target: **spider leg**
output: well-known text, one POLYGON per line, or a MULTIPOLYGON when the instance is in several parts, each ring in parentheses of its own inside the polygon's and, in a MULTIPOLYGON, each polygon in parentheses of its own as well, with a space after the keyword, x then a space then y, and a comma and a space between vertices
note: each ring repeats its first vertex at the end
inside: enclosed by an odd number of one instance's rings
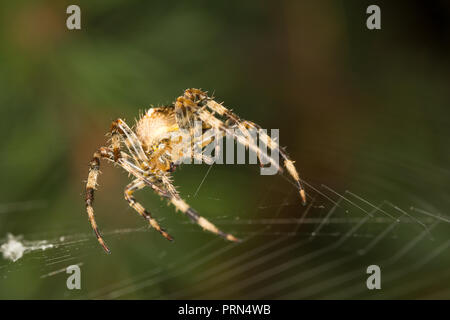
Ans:
MULTIPOLYGON (((259 148, 254 139, 251 139, 247 128, 258 129, 260 127, 248 121, 243 121, 234 113, 212 99, 207 97, 205 93, 197 89, 186 89, 184 95, 176 99, 175 108, 179 114, 185 115, 191 118, 193 113, 195 115, 208 126, 216 130, 222 131, 235 138, 237 142, 243 145, 257 154, 261 164, 263 159, 271 163, 281 173, 281 169, 277 161, 270 157, 265 153, 261 154, 259 148), (229 126, 215 116, 216 113, 235 123, 244 136, 236 134, 233 128, 229 126), (193 99, 201 99, 203 107, 199 107, 199 104, 195 103, 193 99), (207 106, 212 112, 206 111, 207 106)), ((306 195, 297 171, 294 166, 293 161, 289 159, 285 152, 279 148, 278 144, 264 133, 261 138, 265 140, 267 145, 273 150, 278 150, 281 154, 284 160, 284 165, 294 180, 296 181, 303 204, 306 204, 306 195)), ((176 121, 182 122, 187 126, 187 120, 181 117, 176 121)))
POLYGON ((293 162, 282 149, 280 149, 278 144, 265 133, 261 131, 261 127, 247 120, 242 120, 235 114, 226 108, 221 104, 218 103, 213 100, 208 100, 207 105, 213 112, 232 120, 245 136, 237 135, 232 129, 216 117, 210 112, 202 108, 198 109, 197 113, 200 119, 218 130, 222 130, 235 137, 235 139, 246 147, 257 153, 258 157, 261 163, 261 156, 267 160, 281 172, 279 165, 272 158, 267 156, 267 154, 261 154, 258 146, 253 139, 249 139, 250 135, 247 129, 252 129, 259 130, 261 137, 266 143, 271 150, 278 150, 284 159, 284 165, 289 173, 296 182, 299 189, 300 195, 304 204, 306 203, 306 195, 298 173, 293 162))
MULTIPOLYGON (((225 135, 226 134, 222 131, 218 131, 213 129, 206 132, 200 137, 202 139, 199 141, 200 145, 200 149, 202 149, 202 154, 203 158, 208 158, 209 162, 204 160, 203 161, 209 165, 213 164, 215 160, 214 161, 211 157, 203 155, 205 152, 207 147, 215 141, 219 142, 225 135)), ((214 159, 218 159, 219 156, 221 151, 222 146, 221 143, 215 143, 214 150, 215 150, 214 159)))
MULTIPOLYGON (((119 118, 112 123, 111 129, 112 137, 111 137, 114 156, 114 162, 118 163, 127 171, 139 179, 143 181, 153 189, 158 192, 163 193, 155 184, 149 181, 150 174, 149 173, 150 167, 147 157, 137 136, 122 119, 119 118), (117 157, 117 148, 120 148, 120 137, 123 141, 131 155, 131 157, 127 154, 121 151, 119 157, 117 157), (135 164, 133 164, 131 158, 132 158, 135 164)), ((113 161, 111 157, 107 160, 113 161)))
MULTIPOLYGON (((254 141, 236 133, 233 128, 226 125, 220 120, 208 111, 203 109, 198 109, 197 114, 200 120, 212 126, 215 130, 222 131, 226 134, 236 139, 236 141, 247 147, 256 153, 260 152, 258 146, 254 141)), ((273 159, 267 155, 263 154, 264 159, 269 162, 279 170, 280 168, 277 162, 273 159)))
POLYGON ((111 135, 111 145, 113 157, 106 157, 107 160, 119 164, 128 172, 136 176, 147 171, 149 167, 148 160, 136 135, 127 125, 123 120, 119 119, 112 122, 110 131, 111 135), (131 155, 130 156, 121 150, 121 144, 123 141, 131 155))
POLYGON ((118 162, 114 160, 115 156, 113 151, 102 146, 99 150, 94 153, 93 158, 90 163, 88 178, 86 186, 85 197, 86 208, 90 223, 100 244, 107 253, 110 253, 110 250, 103 239, 96 223, 94 215, 93 203, 94 201, 94 194, 96 189, 100 166, 100 159, 105 159, 122 167, 122 168, 148 185, 155 191, 159 193, 163 196, 168 196, 166 192, 155 185, 155 183, 151 181, 151 177, 145 174, 142 169, 138 167, 131 161, 131 157, 124 152, 121 152, 118 162))
MULTIPOLYGON (((209 145, 217 138, 219 138, 223 136, 222 132, 220 135, 216 135, 209 130, 198 137, 194 137, 193 144, 199 146, 199 153, 198 151, 197 153, 195 148, 193 154, 194 159, 198 159, 197 160, 206 164, 210 165, 214 164, 214 159, 211 157, 204 154, 204 148, 205 148, 209 145)), ((215 149, 216 151, 216 156, 220 151, 220 147, 218 144, 215 149)))
POLYGON ((164 190, 159 187, 155 178, 149 171, 145 171, 133 163, 130 156, 124 152, 121 152, 121 157, 118 162, 114 162, 112 155, 112 152, 109 156, 109 158, 105 158, 109 161, 119 165, 130 174, 142 181, 147 185, 151 187, 155 191, 163 196, 168 197, 168 193, 164 190))
POLYGON ((173 238, 169 234, 162 229, 158 223, 144 207, 138 202, 136 200, 133 195, 134 192, 143 188, 147 185, 145 182, 139 179, 137 179, 132 182, 125 187, 124 195, 130 206, 138 212, 142 217, 148 221, 150 225, 164 236, 164 237, 172 242, 173 238))
POLYGON ((163 175, 161 178, 161 182, 169 194, 169 197, 165 196, 171 204, 175 206, 176 209, 181 211, 182 213, 186 215, 194 222, 204 229, 208 231, 218 235, 227 240, 235 242, 240 242, 240 240, 230 234, 224 232, 220 230, 213 224, 203 217, 201 216, 182 199, 171 182, 169 176, 163 175))
POLYGON ((111 137, 111 146, 113 150, 114 158, 114 160, 116 163, 119 159, 121 155, 121 135, 120 130, 117 125, 117 120, 112 122, 110 131, 111 137))
MULTIPOLYGON (((204 122, 208 125, 216 129, 225 131, 228 134, 234 136, 237 141, 257 154, 260 161, 262 164, 261 157, 268 161, 281 172, 279 165, 270 157, 265 154, 262 157, 258 147, 253 139, 250 139, 250 135, 247 129, 261 129, 259 126, 249 121, 242 120, 234 113, 221 104, 217 102, 212 98, 207 96, 207 93, 200 90, 191 88, 186 90, 182 96, 178 98, 175 105, 176 109, 185 110, 186 114, 195 114, 204 122), (245 137, 233 134, 233 130, 226 124, 215 116, 215 113, 226 118, 228 123, 231 119, 245 136, 245 137), (205 110, 206 106, 211 112, 205 110)), ((293 162, 274 140, 269 137, 265 133, 260 131, 261 137, 272 150, 278 150, 284 160, 284 165, 291 176, 296 181, 300 195, 304 204, 306 203, 306 195, 298 173, 293 162)))
POLYGON ((210 157, 199 153, 194 153, 193 156, 193 158, 202 163, 206 163, 204 164, 210 165, 214 164, 214 160, 210 157))
MULTIPOLYGON (((300 195, 304 204, 306 203, 306 196, 305 191, 297 170, 296 169, 293 162, 282 148, 280 148, 278 143, 268 136, 265 131, 262 131, 260 126, 250 121, 244 120, 241 124, 246 128, 251 128, 249 129, 259 130, 259 134, 261 139, 268 145, 271 150, 278 150, 284 160, 284 165, 291 176, 295 181, 299 189, 300 195)), ((259 157, 259 152, 258 155, 259 157)))
POLYGON ((148 159, 136 135, 130 128, 123 120, 120 118, 112 122, 111 128, 111 132, 112 136, 111 139, 114 155, 114 160, 119 160, 118 151, 120 147, 120 138, 122 138, 124 143, 132 156, 135 160, 135 163, 143 166, 144 171, 145 169, 149 168, 148 159))
MULTIPOLYGON (((201 163, 205 163, 211 165, 215 162, 211 157, 203 155, 203 149, 211 143, 217 138, 223 137, 223 132, 218 132, 213 130, 209 130, 205 132, 198 136, 194 135, 194 114, 191 110, 196 107, 193 105, 189 105, 189 100, 188 100, 181 97, 177 99, 176 108, 176 116, 178 127, 186 130, 190 133, 186 136, 191 140, 189 146, 191 151, 183 150, 183 152, 187 152, 191 157, 201 163), (184 106, 183 103, 188 104, 188 107, 184 106), (182 103, 179 101, 184 101, 182 103)), ((220 151, 220 147, 216 147, 216 154, 220 151)), ((212 129, 208 126, 202 129, 212 129)), ((182 139, 184 137, 179 137, 182 139)))
POLYGON ((190 146, 192 151, 194 148, 194 142, 195 134, 194 129, 195 123, 194 125, 195 117, 193 113, 196 106, 191 100, 183 97, 178 97, 176 100, 174 107, 175 107, 175 116, 179 129, 189 130, 190 142, 190 146))
POLYGON ((89 170, 85 196, 86 208, 88 215, 90 223, 100 244, 107 253, 110 253, 110 251, 103 239, 99 231, 95 220, 93 206, 94 197, 94 193, 96 188, 98 178, 100 165, 100 159, 109 156, 105 148, 101 148, 93 154, 93 158, 90 163, 89 170))

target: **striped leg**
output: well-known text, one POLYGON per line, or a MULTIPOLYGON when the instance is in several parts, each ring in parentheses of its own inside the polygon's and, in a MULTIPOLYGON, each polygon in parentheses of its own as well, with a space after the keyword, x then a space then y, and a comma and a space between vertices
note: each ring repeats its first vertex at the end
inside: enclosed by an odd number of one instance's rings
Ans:
MULTIPOLYGON (((124 168, 128 172, 134 175, 134 176, 143 178, 142 173, 146 173, 148 168, 147 158, 134 132, 129 128, 123 120, 118 119, 112 122, 110 131, 111 135, 111 146, 113 157, 110 156, 105 158, 110 161, 118 164, 124 168), (123 141, 131 155, 131 156, 121 150, 121 144, 123 141)), ((111 154, 111 150, 107 151, 111 154)))
MULTIPOLYGON (((165 197, 169 196, 167 192, 161 189, 157 184, 155 177, 148 172, 150 171, 145 171, 139 167, 134 164, 131 157, 127 154, 125 152, 121 152, 120 158, 117 164, 121 166, 124 170, 138 179, 142 181, 147 185, 151 187, 154 191, 160 194, 165 197)), ((117 163, 113 159, 112 153, 111 152, 109 158, 105 158, 113 163, 117 163)))
POLYGON ((142 181, 164 197, 168 197, 167 193, 154 184, 150 177, 145 174, 142 169, 134 165, 130 156, 123 152, 120 152, 120 156, 118 162, 114 161, 115 156, 113 151, 107 148, 103 147, 93 154, 93 158, 90 164, 88 179, 86 187, 86 194, 85 196, 86 208, 89 218, 90 223, 100 244, 108 254, 110 251, 102 237, 98 229, 94 216, 93 202, 94 200, 94 193, 96 189, 97 182, 100 171, 99 172, 100 164, 100 159, 102 158, 119 165, 125 170, 142 181))
POLYGON ((133 195, 134 192, 143 188, 147 185, 145 182, 139 179, 137 179, 132 182, 125 188, 124 195, 130 206, 138 212, 142 217, 148 221, 150 225, 164 236, 168 240, 172 241, 173 239, 168 233, 163 230, 155 219, 151 215, 141 204, 137 202, 133 195))
POLYGON ((174 205, 176 209, 181 211, 182 213, 186 215, 194 222, 204 229, 208 231, 218 235, 227 240, 235 242, 240 242, 240 240, 230 234, 224 232, 220 230, 213 224, 206 219, 202 217, 192 208, 180 197, 172 184, 167 176, 163 176, 162 181, 163 184, 169 193, 170 195, 169 199, 170 203, 174 205))
POLYGON ((147 157, 136 135, 122 119, 113 120, 111 127, 111 144, 113 151, 114 158, 110 157, 106 158, 110 161, 117 163, 121 166, 128 172, 143 181, 153 189, 158 192, 163 193, 163 191, 157 187, 154 183, 150 181, 149 169, 150 167, 147 157), (124 152, 120 151, 121 139, 123 141, 131 155, 131 156, 124 152))
POLYGON ((280 148, 278 143, 272 139, 263 131, 262 132, 260 126, 250 121, 244 120, 242 123, 243 126, 248 129, 249 128, 255 130, 259 130, 260 139, 261 139, 268 145, 271 150, 278 150, 284 160, 284 165, 291 176, 295 181, 299 189, 300 195, 304 205, 306 202, 306 194, 298 173, 294 165, 294 163, 288 156, 285 151, 280 148))
POLYGON ((121 152, 121 134, 119 129, 117 125, 117 120, 113 122, 112 122, 110 131, 111 135, 111 146, 113 150, 114 158, 115 163, 119 160, 121 152))
POLYGON ((94 199, 94 192, 96 188, 100 165, 100 158, 109 156, 107 150, 104 148, 100 148, 99 151, 94 153, 93 158, 90 164, 85 196, 86 208, 88 215, 90 223, 100 244, 107 253, 110 253, 110 251, 103 239, 98 229, 94 216, 94 211, 92 206, 94 199))
MULTIPOLYGON (((207 93, 200 90, 192 88, 185 90, 183 97, 177 98, 178 105, 190 110, 200 117, 206 124, 216 129, 222 130, 228 134, 233 134, 231 128, 216 117, 215 114, 225 117, 229 121, 234 122, 246 138, 239 136, 233 135, 237 141, 253 151, 257 152, 258 157, 261 163, 261 154, 256 143, 249 139, 250 135, 247 129, 261 129, 259 126, 249 121, 241 120, 237 115, 227 108, 221 103, 216 102, 213 98, 207 96, 207 93), (206 107, 199 108, 195 101, 201 101, 201 105, 206 107), (211 112, 204 109, 208 107, 211 112)), ((284 165, 291 176, 296 182, 299 189, 300 195, 304 204, 306 203, 306 194, 293 161, 289 159, 286 153, 280 149, 278 143, 273 140, 263 132, 261 137, 272 150, 278 150, 284 159, 284 165)), ((264 160, 269 160, 271 164, 280 170, 278 164, 271 158, 264 155, 264 160)))
MULTIPOLYGON (((239 117, 224 107, 223 105, 219 104, 213 100, 209 100, 207 104, 208 107, 215 112, 232 120, 246 137, 238 135, 221 121, 211 113, 206 110, 200 109, 198 111, 199 118, 216 129, 225 131, 228 134, 234 136, 237 141, 258 154, 258 158, 261 160, 261 155, 275 167, 279 168, 279 165, 270 157, 265 154, 261 154, 258 146, 255 142, 248 138, 250 135, 247 128, 258 130, 261 129, 258 125, 246 120, 242 121, 239 117)), ((290 160, 285 152, 279 148, 279 144, 264 133, 260 131, 261 137, 272 150, 278 150, 284 159, 284 165, 291 176, 296 181, 303 204, 306 204, 306 194, 296 169, 292 160, 290 160)))
MULTIPOLYGON (((221 131, 235 138, 237 142, 250 149, 257 154, 259 159, 263 158, 280 171, 279 163, 266 154, 261 154, 257 144, 250 139, 248 139, 248 132, 244 126, 242 125, 237 116, 220 104, 211 99, 208 99, 206 105, 200 108, 192 101, 200 98, 201 99, 206 99, 206 93, 203 92, 197 89, 187 89, 182 97, 177 98, 174 109, 179 110, 180 115, 180 119, 177 119, 180 126, 182 121, 186 126, 186 121, 183 117, 189 114, 195 114, 208 128, 210 127, 218 131, 221 131), (214 113, 224 116, 234 121, 239 127, 242 133, 247 134, 247 137, 242 136, 235 133, 233 128, 229 127, 221 120, 215 117, 214 113), (207 106, 212 112, 212 113, 205 109, 207 106)), ((301 197, 305 202, 304 191, 301 187, 300 192, 301 197)))
MULTIPOLYGON (((211 129, 206 132, 199 138, 202 139, 198 142, 202 144, 200 144, 200 148, 202 149, 202 155, 205 150, 204 149, 215 141, 220 141, 225 135, 226 134, 222 131, 218 131, 211 129)), ((221 151, 221 147, 220 143, 217 143, 214 148, 215 152, 215 158, 216 156, 217 158, 221 151)), ((209 164, 213 163, 209 163, 205 161, 205 163, 209 164)), ((210 161, 214 162, 212 159, 210 161)))
MULTIPOLYGON (((205 122, 210 125, 216 130, 222 131, 236 139, 237 142, 241 144, 250 149, 256 153, 259 151, 258 145, 245 137, 236 133, 233 128, 226 126, 222 121, 217 118, 212 114, 206 110, 202 109, 199 109, 197 114, 201 121, 205 122)), ((277 162, 266 154, 262 154, 265 160, 269 162, 279 170, 279 166, 277 162)))
POLYGON ((111 132, 112 136, 111 138, 114 150, 115 160, 117 160, 116 155, 118 159, 118 148, 120 148, 120 139, 122 138, 125 145, 133 158, 136 164, 142 166, 145 171, 149 166, 148 159, 136 135, 122 119, 117 119, 112 123, 111 128, 111 132))

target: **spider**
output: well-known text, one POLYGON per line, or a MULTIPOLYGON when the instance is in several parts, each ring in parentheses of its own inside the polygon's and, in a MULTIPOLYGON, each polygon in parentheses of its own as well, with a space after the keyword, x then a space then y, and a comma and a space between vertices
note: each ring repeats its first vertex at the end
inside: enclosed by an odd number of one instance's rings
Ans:
MULTIPOLYGON (((89 166, 89 172, 86 187, 85 199, 86 207, 90 223, 100 244, 106 252, 111 253, 98 229, 94 216, 93 201, 98 179, 101 159, 105 159, 121 167, 135 178, 124 190, 124 196, 129 205, 141 215, 155 229, 168 240, 172 240, 171 236, 166 232, 152 216, 133 196, 134 192, 147 186, 170 203, 193 221, 203 228, 228 240, 238 242, 237 238, 220 230, 213 224, 201 216, 182 199, 172 183, 171 174, 182 157, 181 150, 189 143, 195 142, 182 135, 175 137, 171 134, 186 130, 192 137, 193 125, 194 121, 201 121, 205 129, 213 129, 223 136, 229 135, 247 148, 256 151, 258 147, 255 142, 236 134, 234 128, 246 133, 250 129, 255 130, 260 128, 257 124, 241 119, 231 111, 199 89, 187 89, 172 105, 163 107, 151 108, 138 120, 133 130, 121 119, 113 120, 109 133, 110 139, 107 147, 100 147, 94 154, 89 166), (126 147, 127 152, 122 149, 126 147)), ((292 178, 296 181, 303 204, 306 204, 306 196, 299 177, 293 163, 275 141, 265 135, 271 150, 277 149, 283 158, 285 167, 292 178)), ((212 143, 214 137, 207 139, 201 136, 202 148, 212 143)), ((192 157, 197 158, 202 157, 202 153, 194 152, 192 157)), ((274 163, 277 167, 279 173, 283 172, 278 163, 274 163)), ((258 152, 259 161, 262 165, 261 156, 258 152)))

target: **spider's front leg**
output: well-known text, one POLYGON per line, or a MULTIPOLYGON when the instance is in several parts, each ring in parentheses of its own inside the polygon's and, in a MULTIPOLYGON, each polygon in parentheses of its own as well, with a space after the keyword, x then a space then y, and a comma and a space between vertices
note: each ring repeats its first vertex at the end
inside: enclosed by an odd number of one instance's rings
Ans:
MULTIPOLYGON (((100 159, 105 159, 112 163, 117 164, 129 173, 137 178, 137 180, 142 181, 145 185, 149 185, 153 190, 166 197, 169 195, 166 192, 155 185, 142 169, 138 167, 132 162, 132 158, 124 152, 120 152, 120 155, 118 161, 114 161, 115 157, 113 149, 110 149, 102 146, 98 151, 95 152, 92 161, 90 162, 88 179, 87 181, 85 195, 86 208, 89 218, 90 223, 100 244, 108 254, 111 252, 103 239, 95 221, 93 205, 94 199, 94 193, 96 189, 97 182, 100 171, 99 172, 100 164, 100 159)), ((162 233, 165 232, 154 223, 157 221, 150 221, 150 224, 162 233)), ((168 239, 171 237, 166 233, 168 239)))
MULTIPOLYGON (((258 145, 253 140, 248 138, 250 135, 247 129, 258 130, 260 134, 260 138, 269 146, 271 150, 278 150, 284 161, 284 165, 288 172, 295 181, 299 189, 299 193, 303 203, 306 204, 306 194, 300 178, 292 160, 287 155, 279 146, 279 144, 262 131, 260 126, 252 122, 246 120, 242 120, 234 113, 219 103, 208 97, 206 105, 212 112, 212 113, 204 109, 198 109, 197 113, 200 119, 216 129, 224 131, 228 134, 234 135, 237 141, 256 152, 261 163, 261 154, 258 145), (213 114, 216 113, 232 121, 247 138, 245 138, 239 135, 235 135, 232 129, 213 114)), ((272 157, 263 156, 279 169, 278 163, 274 163, 272 157)))
MULTIPOLYGON (((294 165, 294 161, 291 160, 286 153, 282 148, 280 148, 279 144, 266 134, 266 132, 261 130, 260 126, 250 121, 246 120, 240 121, 238 125, 241 131, 243 126, 247 131, 247 129, 254 130, 258 130, 260 135, 260 139, 265 142, 266 146, 267 144, 271 150, 278 150, 282 157, 284 161, 284 165, 288 172, 295 181, 298 187, 301 198, 304 205, 306 204, 306 193, 300 178, 297 170, 294 165)), ((259 152, 258 155, 259 158, 259 152)))
POLYGON ((110 251, 103 239, 98 229, 96 221, 95 221, 93 205, 94 198, 94 194, 96 187, 99 174, 100 164, 100 158, 109 158, 109 154, 106 148, 103 147, 94 153, 93 158, 90 163, 89 168, 88 181, 87 179, 85 198, 86 208, 88 215, 90 223, 100 244, 108 254, 110 251))
MULTIPOLYGON (((124 166, 118 162, 122 159, 120 148, 122 138, 123 139, 134 159, 138 158, 141 162, 146 160, 141 147, 136 145, 137 138, 132 132, 123 120, 119 119, 112 123, 110 132, 111 134, 111 146, 112 150, 104 147, 99 148, 99 150, 95 152, 89 166, 89 170, 85 193, 85 198, 86 208, 90 223, 100 244, 107 253, 110 253, 110 250, 103 239, 98 228, 94 215, 93 203, 94 201, 94 194, 96 189, 100 166, 100 159, 104 158, 124 166)), ((125 168, 130 172, 131 165, 128 160, 126 162, 129 168, 125 168)))
MULTIPOLYGON (((184 95, 176 99, 175 109, 179 117, 177 118, 180 128, 193 122, 192 118, 198 118, 206 125, 234 137, 237 142, 250 149, 257 154, 261 163, 262 158, 271 163, 280 173, 282 171, 277 161, 268 156, 264 153, 261 154, 258 146, 254 140, 249 138, 250 135, 247 129, 261 129, 259 126, 249 121, 242 120, 234 113, 207 95, 207 93, 197 89, 192 88, 185 90, 184 95), (234 123, 245 136, 238 135, 234 132, 234 128, 225 123, 220 119, 216 117, 216 114, 234 123)), ((292 160, 290 160, 286 153, 279 147, 278 143, 263 133, 260 138, 266 141, 271 150, 277 150, 283 158, 285 166, 288 172, 295 181, 299 189, 299 193, 303 203, 306 204, 306 194, 298 173, 292 160)))
POLYGON ((120 151, 121 141, 125 144, 130 154, 133 158, 135 163, 141 167, 145 170, 147 170, 149 166, 147 157, 138 138, 128 125, 120 118, 112 122, 110 131, 111 135, 111 144, 114 154, 114 161, 117 162, 120 157, 120 151))

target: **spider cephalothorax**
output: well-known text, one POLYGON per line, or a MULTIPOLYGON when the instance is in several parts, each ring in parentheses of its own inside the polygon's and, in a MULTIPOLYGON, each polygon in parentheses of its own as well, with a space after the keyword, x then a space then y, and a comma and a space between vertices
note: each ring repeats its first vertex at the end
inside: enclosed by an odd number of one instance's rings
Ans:
MULTIPOLYGON (((90 166, 86 189, 86 207, 90 222, 98 240, 106 252, 110 252, 99 232, 94 217, 94 211, 92 206, 99 173, 100 159, 105 159, 120 166, 135 178, 125 189, 124 195, 129 204, 133 208, 167 239, 172 240, 171 236, 160 227, 158 223, 144 207, 134 199, 133 192, 147 186, 153 189, 156 193, 165 198, 179 210, 203 228, 224 238, 231 241, 239 241, 234 236, 223 232, 210 222, 196 213, 179 195, 172 183, 170 174, 186 155, 184 151, 188 145, 200 143, 202 149, 214 141, 217 135, 210 137, 194 137, 194 123, 200 120, 203 129, 213 129, 222 136, 229 135, 247 148, 257 152, 261 163, 264 156, 259 153, 258 146, 250 139, 246 139, 241 135, 237 135, 234 129, 239 129, 243 134, 251 130, 259 130, 259 126, 247 120, 242 120, 235 114, 202 91, 197 89, 187 89, 182 96, 178 97, 173 105, 149 109, 138 121, 133 131, 123 120, 118 119, 112 123, 110 131, 110 142, 108 146, 99 148, 94 154, 90 166), (127 152, 121 149, 125 145, 127 152)), ((297 183, 303 203, 306 203, 306 196, 298 175, 293 163, 275 141, 265 134, 264 138, 271 150, 277 150, 282 156, 287 171, 297 183)), ((200 152, 193 152, 189 156, 207 163, 211 161, 200 152)), ((273 159, 268 158, 263 160, 269 161, 281 171, 277 161, 273 163, 273 159)))

